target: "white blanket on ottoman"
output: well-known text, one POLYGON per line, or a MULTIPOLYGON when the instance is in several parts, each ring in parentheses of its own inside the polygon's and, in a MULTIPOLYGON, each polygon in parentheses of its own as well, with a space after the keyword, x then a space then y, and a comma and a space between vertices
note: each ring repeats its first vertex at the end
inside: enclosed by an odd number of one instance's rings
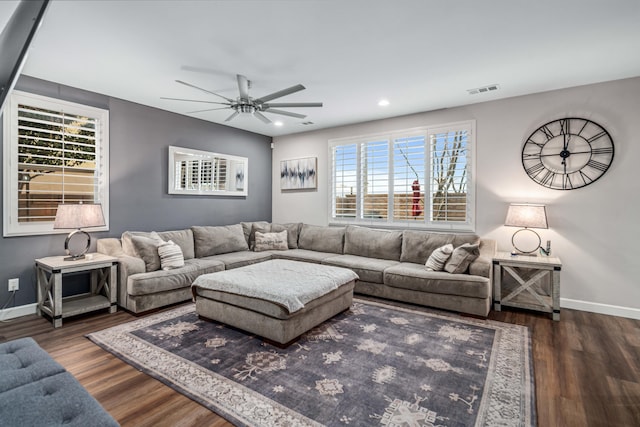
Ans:
POLYGON ((202 275, 193 282, 193 287, 218 291, 256 298, 276 303, 284 307, 291 313, 301 310, 305 304, 330 292, 358 278, 357 274, 350 270, 345 268, 285 260, 271 260, 235 269, 202 275))

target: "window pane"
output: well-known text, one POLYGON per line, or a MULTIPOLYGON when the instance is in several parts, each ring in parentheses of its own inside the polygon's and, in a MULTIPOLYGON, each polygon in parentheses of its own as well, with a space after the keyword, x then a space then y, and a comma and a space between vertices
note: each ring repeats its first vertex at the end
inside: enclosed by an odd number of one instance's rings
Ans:
POLYGON ((424 221, 425 161, 425 136, 421 135, 417 136, 398 138, 394 140, 394 150, 393 154, 394 162, 394 176, 393 181, 394 205, 393 220, 401 220, 424 221))
POLYGON ((366 142, 361 145, 362 201, 362 218, 369 218, 386 219, 388 216, 389 172, 389 144, 387 140, 383 141, 366 142))
POLYGON ((333 218, 356 218, 356 212, 357 172, 357 144, 348 144, 350 145, 338 146, 333 149, 333 192, 332 203, 333 201, 332 214, 333 218))
POLYGON ((467 185, 468 173, 467 169, 468 141, 468 131, 451 131, 430 135, 431 163, 431 192, 432 196, 431 207, 431 221, 467 221, 467 185))
POLYGON ((58 203, 76 203, 80 201, 95 202, 98 185, 96 159, 96 119, 18 104, 18 141, 17 145, 18 161, 18 194, 17 219, 19 223, 34 222, 49 222, 54 220, 58 203))

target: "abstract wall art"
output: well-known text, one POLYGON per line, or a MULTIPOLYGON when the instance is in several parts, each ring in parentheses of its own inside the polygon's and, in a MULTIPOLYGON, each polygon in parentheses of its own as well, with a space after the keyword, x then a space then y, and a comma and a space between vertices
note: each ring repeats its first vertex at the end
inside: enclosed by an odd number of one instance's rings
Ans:
POLYGON ((280 176, 281 190, 294 190, 317 189, 317 157, 310 157, 308 158, 304 158, 281 161, 280 172, 280 176))

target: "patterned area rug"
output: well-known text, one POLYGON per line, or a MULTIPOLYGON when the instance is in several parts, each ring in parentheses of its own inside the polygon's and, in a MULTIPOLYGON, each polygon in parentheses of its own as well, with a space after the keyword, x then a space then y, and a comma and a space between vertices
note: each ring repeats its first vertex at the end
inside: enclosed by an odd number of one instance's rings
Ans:
POLYGON ((437 426, 531 426, 536 424, 529 332, 526 327, 497 322, 464 318, 406 309, 363 300, 355 300, 351 308, 312 330, 286 349, 275 347, 256 337, 219 323, 199 318, 192 304, 88 335, 90 339, 115 355, 221 415, 236 425, 249 426, 437 426))

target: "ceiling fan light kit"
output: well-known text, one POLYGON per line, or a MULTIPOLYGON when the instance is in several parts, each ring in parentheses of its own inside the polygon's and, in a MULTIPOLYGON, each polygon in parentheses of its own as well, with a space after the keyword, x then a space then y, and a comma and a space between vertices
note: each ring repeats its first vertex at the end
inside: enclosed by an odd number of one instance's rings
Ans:
POLYGON ((267 102, 304 90, 304 86, 300 84, 269 94, 259 98, 252 98, 249 94, 249 90, 252 86, 250 81, 243 75, 237 74, 237 80, 239 95, 235 100, 211 91, 180 80, 176 80, 177 83, 196 89, 215 96, 225 101, 223 102, 176 98, 169 98, 163 97, 163 99, 214 104, 223 106, 221 107, 192 111, 189 113, 198 113, 226 109, 230 109, 234 111, 223 121, 228 122, 232 120, 240 114, 250 114, 266 124, 272 123, 271 120, 262 113, 268 113, 275 114, 302 119, 306 118, 306 115, 278 109, 281 108, 298 108, 321 107, 324 105, 320 102, 309 102, 301 103, 297 102, 269 103, 267 102))

